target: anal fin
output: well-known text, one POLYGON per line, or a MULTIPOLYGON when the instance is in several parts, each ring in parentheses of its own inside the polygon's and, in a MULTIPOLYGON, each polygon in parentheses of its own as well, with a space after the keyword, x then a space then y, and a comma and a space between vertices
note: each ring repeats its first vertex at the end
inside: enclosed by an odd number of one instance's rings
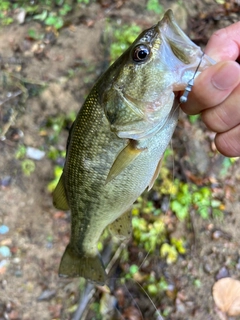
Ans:
POLYGON ((103 263, 99 254, 97 253, 95 256, 86 254, 80 254, 69 244, 66 249, 62 257, 59 269, 59 276, 67 278, 70 277, 82 277, 100 285, 104 285, 106 280, 106 275, 103 263))
POLYGON ((130 141, 126 147, 119 153, 112 166, 110 170, 106 180, 106 184, 112 180, 116 177, 127 167, 144 151, 147 149, 145 148, 137 148, 137 141, 133 140, 130 140, 130 141))
POLYGON ((63 174, 62 174, 58 183, 54 191, 52 197, 53 195, 53 204, 57 209, 66 211, 69 210, 69 207, 65 191, 63 178, 63 174))
POLYGON ((120 240, 125 240, 127 241, 131 237, 132 229, 131 215, 131 211, 127 211, 113 222, 113 223, 108 226, 109 230, 113 236, 115 236, 120 240))

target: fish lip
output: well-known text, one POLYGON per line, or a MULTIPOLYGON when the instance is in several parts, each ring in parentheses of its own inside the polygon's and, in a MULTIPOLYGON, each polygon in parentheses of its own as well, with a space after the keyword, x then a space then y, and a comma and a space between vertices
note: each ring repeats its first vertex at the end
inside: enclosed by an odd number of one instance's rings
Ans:
MULTIPOLYGON (((168 9, 165 13, 162 19, 157 23, 156 28, 157 28, 159 33, 164 33, 168 30, 166 29, 169 28, 183 40, 187 42, 188 44, 195 45, 190 39, 183 31, 178 25, 174 17, 173 12, 171 9, 168 9)), ((167 38, 167 35, 166 36, 167 38)))

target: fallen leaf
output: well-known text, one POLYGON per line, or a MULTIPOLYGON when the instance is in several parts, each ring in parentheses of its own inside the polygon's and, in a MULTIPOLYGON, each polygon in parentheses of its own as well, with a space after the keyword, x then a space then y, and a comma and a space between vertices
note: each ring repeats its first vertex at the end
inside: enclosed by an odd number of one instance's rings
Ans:
POLYGON ((131 306, 126 309, 125 310, 123 315, 124 319, 133 320, 139 320, 143 319, 142 315, 140 311, 140 310, 133 306, 131 306))
POLYGON ((240 315, 240 281, 227 277, 221 279, 214 284, 213 289, 213 296, 215 303, 220 310, 226 313, 230 316, 236 316, 240 315))

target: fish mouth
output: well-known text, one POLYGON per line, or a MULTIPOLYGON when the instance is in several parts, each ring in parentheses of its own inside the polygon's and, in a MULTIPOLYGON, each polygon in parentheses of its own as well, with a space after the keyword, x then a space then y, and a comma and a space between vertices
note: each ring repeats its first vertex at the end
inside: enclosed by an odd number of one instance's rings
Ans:
POLYGON ((173 38, 174 42, 178 40, 182 42, 185 42, 192 46, 193 45, 197 47, 189 38, 178 25, 174 17, 173 13, 171 9, 168 9, 165 13, 161 21, 158 22, 157 26, 158 30, 162 33, 166 33, 166 37, 169 38, 173 38))
POLYGON ((178 73, 181 80, 179 83, 175 83, 173 87, 174 91, 181 91, 185 86, 191 78, 196 76, 207 67, 214 64, 215 61, 203 53, 200 47, 195 44, 183 31, 178 25, 174 17, 173 13, 171 9, 168 9, 164 15, 161 21, 159 21, 155 28, 159 35, 162 40, 161 50, 160 50, 159 54, 161 54, 161 60, 166 66, 174 72, 178 73), (162 57, 168 57, 164 60, 162 57), (195 73, 196 69, 198 71, 195 73))

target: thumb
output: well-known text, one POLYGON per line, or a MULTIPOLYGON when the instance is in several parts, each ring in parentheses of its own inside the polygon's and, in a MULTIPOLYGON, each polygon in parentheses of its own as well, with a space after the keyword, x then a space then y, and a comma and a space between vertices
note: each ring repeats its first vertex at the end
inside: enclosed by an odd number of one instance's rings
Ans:
POLYGON ((215 106, 219 104, 226 99, 233 90, 240 82, 240 67, 237 62, 231 61, 222 61, 210 67, 205 70, 195 79, 192 91, 189 96, 187 103, 181 105, 183 111, 189 114, 197 114, 207 108, 215 106))

